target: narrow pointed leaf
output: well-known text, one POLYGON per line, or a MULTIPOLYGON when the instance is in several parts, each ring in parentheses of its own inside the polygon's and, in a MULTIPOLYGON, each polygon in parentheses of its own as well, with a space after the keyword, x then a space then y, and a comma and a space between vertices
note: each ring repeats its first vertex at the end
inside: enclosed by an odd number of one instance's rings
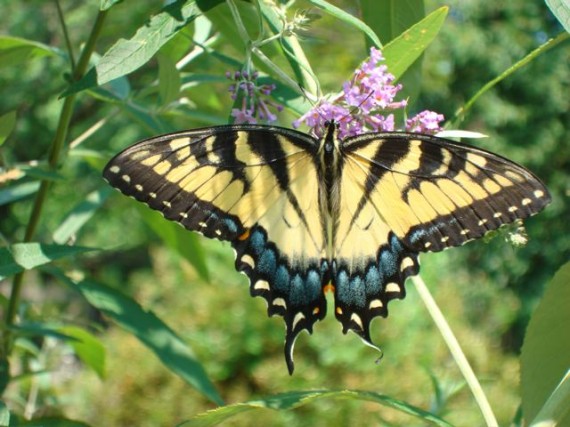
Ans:
POLYGON ((545 0, 547 5, 567 32, 570 33, 570 1, 566 0, 545 0))
POLYGON ((441 7, 433 12, 386 45, 383 50, 383 54, 385 58, 389 71, 398 79, 402 76, 405 71, 409 68, 433 41, 442 27, 448 12, 449 7, 441 7))
POLYGON ((62 258, 78 255, 96 249, 83 247, 62 245, 52 245, 36 243, 21 243, 14 244, 7 248, 0 248, 0 280, 11 275, 43 265, 62 258))
POLYGON ((110 187, 105 186, 87 195, 84 201, 75 206, 56 230, 53 235, 53 239, 56 243, 63 244, 69 240, 71 236, 78 232, 81 228, 95 213, 113 191, 110 187))
POLYGON ((16 121, 16 111, 12 111, 0 116, 0 146, 3 144, 14 128, 16 121))
POLYGON ((196 359, 191 349, 180 337, 152 312, 144 310, 137 302, 116 290, 97 282, 86 280, 76 284, 77 288, 88 301, 92 305, 114 320, 121 327, 135 336, 157 356, 167 368, 175 373, 216 404, 223 404, 223 401, 208 377, 202 366, 196 359))
POLYGON ((348 390, 340 391, 323 391, 304 391, 285 393, 246 402, 229 405, 199 414, 186 422, 181 423, 178 427, 207 427, 219 425, 236 415, 245 412, 263 409, 282 410, 288 410, 295 409, 322 399, 345 399, 358 400, 375 403, 398 410, 403 413, 416 417, 439 426, 451 426, 446 421, 428 412, 396 399, 373 392, 348 390))
POLYGON ((18 184, 7 187, 0 190, 0 206, 12 203, 16 201, 24 198, 36 193, 39 188, 40 184, 39 182, 27 182, 18 184))
POLYGON ((105 349, 101 341, 93 335, 84 329, 74 326, 66 326, 59 328, 59 331, 67 336, 74 338, 68 342, 78 357, 84 364, 92 369, 101 379, 105 379, 105 368, 106 354, 105 349))

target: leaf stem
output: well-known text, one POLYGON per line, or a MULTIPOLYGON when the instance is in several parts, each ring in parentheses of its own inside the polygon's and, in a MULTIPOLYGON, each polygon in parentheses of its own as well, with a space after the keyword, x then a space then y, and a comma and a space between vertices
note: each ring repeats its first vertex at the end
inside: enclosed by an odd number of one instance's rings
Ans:
POLYGON ((449 325, 422 278, 418 275, 411 278, 419 294, 429 313, 440 332, 466 382, 470 389, 488 426, 498 426, 498 423, 487 398, 476 376, 449 325))
MULTIPOLYGON (((49 155, 48 164, 51 170, 57 169, 61 154, 66 140, 75 102, 76 94, 71 94, 63 102, 58 124, 49 155)), ((19 304, 24 271, 15 275, 13 282, 7 310, 5 317, 5 333, 0 346, 0 359, 7 359, 11 349, 11 335, 10 326, 14 324, 17 310, 19 304)), ((107 12, 99 11, 92 30, 72 75, 72 80, 77 81, 82 77, 88 66, 90 57, 94 50, 96 41, 102 29, 107 12)), ((34 236, 51 182, 43 179, 35 199, 25 233, 23 242, 30 242, 34 236)))

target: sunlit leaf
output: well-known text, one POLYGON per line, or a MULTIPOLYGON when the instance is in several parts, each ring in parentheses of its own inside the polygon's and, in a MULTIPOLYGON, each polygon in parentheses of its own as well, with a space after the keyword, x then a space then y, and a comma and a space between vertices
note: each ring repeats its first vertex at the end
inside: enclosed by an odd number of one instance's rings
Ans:
MULTIPOLYGON (((521 381, 523 416, 528 423, 533 420, 541 408, 566 374, 570 366, 570 342, 568 328, 570 324, 570 312, 569 308, 570 296, 570 263, 566 263, 556 274, 547 286, 541 301, 532 316, 528 326, 521 354, 521 381)), ((570 414, 567 414, 563 421, 559 420, 559 425, 570 425, 570 414)), ((566 407, 570 407, 570 402, 565 402, 566 407)))
POLYGON ((90 88, 102 85, 110 81, 131 73, 149 61, 163 45, 173 38, 184 26, 191 22, 202 13, 200 5, 204 4, 206 9, 216 6, 221 0, 199 2, 194 1, 179 0, 168 5, 159 13, 154 16, 146 23, 138 29, 133 37, 129 39, 121 39, 112 46, 101 58, 95 67, 90 70, 83 78, 69 87, 62 95, 66 96, 90 88))
POLYGON ((218 425, 225 422, 232 417, 243 412, 258 410, 289 410, 298 408, 322 399, 348 399, 372 402, 395 409, 403 413, 420 418, 425 421, 442 426, 450 426, 451 424, 436 416, 402 401, 373 392, 344 390, 346 391, 304 391, 285 393, 241 403, 232 404, 199 414, 187 421, 179 424, 179 427, 206 427, 218 425))

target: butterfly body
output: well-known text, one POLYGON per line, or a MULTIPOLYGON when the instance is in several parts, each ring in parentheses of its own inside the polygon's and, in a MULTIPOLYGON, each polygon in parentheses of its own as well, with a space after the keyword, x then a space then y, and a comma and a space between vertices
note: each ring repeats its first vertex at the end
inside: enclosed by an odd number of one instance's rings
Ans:
POLYGON ((502 225, 535 214, 550 201, 550 196, 541 182, 529 171, 495 154, 432 136, 407 133, 372 133, 339 140, 337 124, 331 123, 320 141, 304 133, 279 127, 256 125, 235 125, 211 127, 156 137, 131 146, 111 160, 104 171, 104 177, 122 192, 162 212, 165 217, 207 237, 230 241, 236 252, 236 268, 250 278, 250 293, 267 300, 268 314, 284 316, 286 327, 285 355, 289 371, 293 370, 293 345, 298 334, 305 329, 311 332, 315 322, 326 316, 325 292, 333 292, 335 300, 335 315, 345 331, 352 330, 371 346, 369 327, 373 317, 387 315, 388 301, 405 296, 404 280, 419 271, 418 253, 460 245, 502 225))

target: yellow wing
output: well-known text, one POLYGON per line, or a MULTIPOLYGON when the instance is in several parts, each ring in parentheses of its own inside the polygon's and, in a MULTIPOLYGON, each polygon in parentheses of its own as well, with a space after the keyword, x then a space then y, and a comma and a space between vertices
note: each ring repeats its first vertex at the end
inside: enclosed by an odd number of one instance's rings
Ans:
POLYGON ((443 139, 425 135, 400 133, 362 135, 343 141, 344 161, 341 180, 340 213, 334 244, 335 271, 334 276, 336 315, 346 331, 354 330, 370 345, 369 324, 374 316, 387 316, 387 304, 391 299, 405 297, 404 280, 419 271, 418 251, 436 251, 462 244, 502 225, 537 213, 550 202, 550 197, 545 187, 532 173, 520 166, 495 154, 443 139))
POLYGON ((249 276, 251 295, 264 297, 268 304, 268 315, 278 314, 284 317, 287 329, 285 350, 289 369, 293 370, 292 355, 295 338, 302 329, 312 330, 312 325, 326 315, 326 303, 322 289, 323 275, 320 264, 326 250, 317 197, 319 184, 314 159, 317 141, 305 134, 280 128, 250 125, 237 125, 208 128, 172 134, 149 139, 128 148, 109 162, 103 176, 122 192, 161 212, 167 218, 211 238, 230 241, 236 251, 236 268, 249 276))

